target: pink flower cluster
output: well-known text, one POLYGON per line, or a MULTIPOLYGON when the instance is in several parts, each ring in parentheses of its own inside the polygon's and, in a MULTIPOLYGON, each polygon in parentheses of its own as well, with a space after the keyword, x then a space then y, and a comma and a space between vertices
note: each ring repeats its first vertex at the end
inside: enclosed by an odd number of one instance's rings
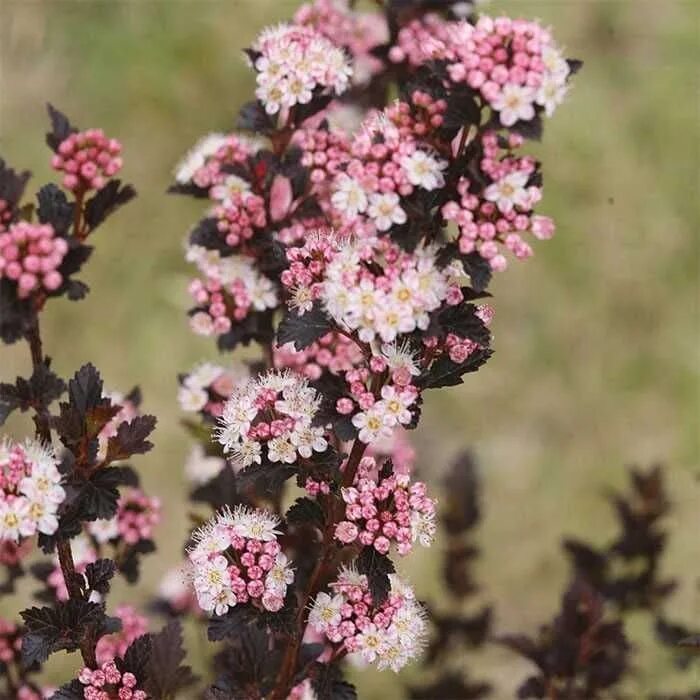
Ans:
POLYGON ((391 590, 387 599, 376 606, 368 587, 367 577, 351 569, 342 569, 336 581, 331 584, 332 594, 320 593, 316 596, 309 618, 310 627, 323 634, 331 643, 340 645, 350 653, 359 653, 367 663, 376 663, 379 669, 388 668, 397 671, 418 654, 424 644, 427 631, 424 611, 416 601, 412 590, 395 576, 390 576, 391 590))
POLYGON ((299 373, 313 381, 319 379, 325 370, 336 375, 349 371, 360 364, 363 359, 363 354, 355 342, 346 336, 333 331, 325 335, 301 351, 297 351, 292 343, 288 343, 282 346, 274 346, 273 351, 273 361, 276 368, 289 368, 299 373))
POLYGON ((61 483, 62 478, 58 468, 58 462, 50 449, 33 440, 27 440, 22 444, 17 444, 5 439, 0 442, 0 540, 18 543, 21 538, 31 537, 38 532, 48 535, 53 534, 58 527, 57 512, 66 495, 61 483))
POLYGON ((148 696, 144 690, 138 689, 138 679, 130 672, 121 673, 113 660, 101 665, 99 669, 92 669, 84 667, 77 678, 84 687, 83 696, 85 700, 143 700, 147 700, 148 696))
POLYGON ((474 26, 466 22, 448 22, 435 15, 430 14, 412 22, 400 30, 397 43, 389 52, 389 59, 397 63, 406 61, 414 67, 435 59, 447 61, 449 78, 455 83, 466 83, 482 97, 499 116, 502 126, 511 127, 519 121, 531 121, 540 110, 551 116, 567 93, 570 67, 548 31, 535 22, 499 17, 481 16, 474 26))
POLYGON ((494 270, 501 271, 507 267, 507 260, 498 246, 503 245, 519 259, 525 259, 533 254, 529 244, 523 240, 523 235, 529 232, 539 239, 548 239, 554 234, 554 223, 549 217, 534 215, 533 209, 543 196, 540 184, 532 184, 538 174, 538 165, 534 158, 527 156, 519 157, 513 154, 513 149, 522 145, 522 137, 512 134, 505 140, 494 132, 488 132, 482 137, 483 155, 480 166, 483 173, 491 182, 480 196, 471 192, 471 181, 466 177, 461 177, 457 188, 461 200, 448 202, 441 208, 444 220, 456 222, 460 230, 459 246, 462 253, 476 251, 487 260, 494 270))
POLYGON ((161 514, 161 503, 159 498, 147 496, 144 492, 136 488, 129 488, 124 490, 119 498, 117 512, 115 517, 116 523, 117 536, 123 539, 126 544, 135 546, 139 541, 152 539, 154 528, 160 522, 161 514))
POLYGON ((374 48, 388 41, 388 29, 384 16, 377 12, 359 12, 350 9, 347 5, 334 0, 314 0, 313 2, 302 5, 294 16, 294 22, 298 24, 312 26, 337 46, 345 48, 353 58, 353 84, 365 84, 370 77, 381 69, 382 65, 381 61, 371 53, 374 48))
POLYGON ((261 230, 266 226, 267 221, 264 198, 249 191, 234 191, 220 204, 214 207, 213 213, 217 221, 217 228, 228 246, 237 247, 241 245, 252 238, 256 229, 261 230))
MULTIPOLYGON (((443 341, 441 347, 437 337, 425 338, 423 342, 426 347, 433 357, 437 356, 441 350, 446 353, 453 362, 460 364, 466 361, 466 359, 480 347, 478 343, 468 338, 462 337, 454 333, 448 332, 443 341)), ((477 317, 481 319, 486 326, 490 326, 494 313, 493 307, 486 305, 479 305, 475 313, 477 317)))
POLYGON ((354 486, 342 489, 342 497, 345 504, 345 519, 335 526, 335 538, 346 545, 356 541, 365 546, 373 546, 380 554, 387 554, 392 543, 396 543, 398 554, 405 555, 411 551, 413 542, 417 540, 424 546, 430 546, 435 532, 435 501, 426 496, 427 486, 422 482, 411 483, 407 475, 393 473, 386 475, 377 469, 376 461, 371 457, 364 457, 360 464, 354 486))
POLYGON ((233 511, 227 508, 193 534, 194 546, 187 552, 191 563, 194 588, 199 605, 203 610, 219 615, 225 614, 230 608, 240 604, 250 603, 265 610, 276 612, 282 608, 288 585, 293 581, 294 575, 277 540, 279 519, 275 516, 260 510, 238 507, 233 511))
POLYGON ((112 661, 117 657, 123 657, 127 649, 134 640, 148 632, 148 619, 138 613, 133 606, 124 604, 118 606, 115 611, 115 616, 123 623, 120 631, 100 638, 96 647, 96 657, 99 664, 103 664, 112 661))
POLYGON ((4 277, 17 283, 17 294, 19 298, 27 298, 33 293, 42 289, 50 293, 59 288, 64 279, 58 270, 68 250, 68 242, 63 238, 56 235, 51 224, 32 224, 23 220, 11 225, 7 231, 0 233, 0 280, 4 277))
POLYGON ((292 138, 292 143, 302 149, 303 153, 300 164, 309 169, 309 176, 319 200, 319 204, 323 207, 327 200, 330 189, 330 184, 336 175, 340 173, 342 168, 349 160, 350 142, 347 135, 344 131, 321 126, 307 126, 295 132, 292 138))
POLYGON ((55 170, 64 173, 63 184, 66 189, 82 193, 92 189, 99 190, 104 187, 108 179, 114 176, 122 167, 121 144, 118 140, 106 137, 102 129, 90 129, 85 131, 71 134, 59 144, 56 154, 52 157, 51 164, 55 170))
POLYGON ((414 137, 425 139, 444 124, 444 117, 448 106, 445 99, 436 99, 424 91, 414 90, 410 97, 410 102, 398 101, 387 107, 385 111, 388 119, 397 127, 402 138, 414 137))

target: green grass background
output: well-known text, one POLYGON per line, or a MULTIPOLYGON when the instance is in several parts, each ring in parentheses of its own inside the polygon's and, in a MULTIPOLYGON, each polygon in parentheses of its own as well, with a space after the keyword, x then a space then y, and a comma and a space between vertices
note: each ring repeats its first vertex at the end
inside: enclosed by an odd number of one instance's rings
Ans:
MULTIPOLYGON (((700 3, 693 0, 522 0, 492 3, 492 8, 550 22, 568 53, 586 61, 568 101, 547 124, 544 142, 532 149, 545 162, 545 197, 540 210, 555 217, 559 229, 553 241, 536 245, 536 257, 495 278, 494 359, 462 387, 429 394, 417 437, 422 475, 435 480, 458 449, 468 445, 478 453, 484 484, 484 520, 477 534, 483 553, 476 570, 483 589, 477 601, 495 603, 497 632, 532 632, 555 612, 567 569, 559 544, 565 534, 603 543, 612 533, 613 519, 602 493, 625 483, 625 465, 664 461, 674 505, 665 574, 684 577, 668 611, 688 622, 700 623, 698 479, 698 219, 700 3)), ((49 99, 82 127, 101 126, 125 142, 125 174, 141 195, 95 235, 97 250, 85 276, 93 291, 83 303, 52 303, 43 318, 46 347, 65 376, 90 359, 100 367, 110 388, 126 390, 138 382, 145 394, 145 409, 159 416, 155 451, 138 461, 146 488, 162 495, 166 507, 158 554, 145 560, 145 577, 135 590, 117 589, 111 601, 144 600, 166 567, 176 562, 188 522, 182 466, 188 442, 178 423, 175 375, 203 358, 217 358, 211 342, 190 334, 185 321, 187 268, 181 253, 185 232, 202 209, 194 202, 164 195, 176 160, 205 131, 231 129, 238 106, 250 96, 253 83, 239 52, 263 26, 292 14, 296 2, 263 0, 0 0, 0 154, 16 168, 31 168, 38 184, 52 178, 43 139, 46 123, 44 104, 49 99)), ((629 691, 633 698, 657 689, 687 688, 693 677, 672 671, 666 656, 647 643, 648 627, 643 617, 630 622, 641 655, 629 691)), ((508 698, 528 667, 497 648, 465 659, 474 676, 494 682, 497 698, 508 698)), ((404 566, 421 595, 442 601, 437 571, 440 542, 432 550, 415 553, 404 566)), ((392 673, 358 673, 361 698, 401 698, 401 683, 392 673)), ((28 371, 25 346, 0 351, 0 380, 28 371)), ((192 632, 189 645, 196 660, 205 652, 202 636, 192 632)), ((55 680, 66 678, 67 662, 60 659, 49 669, 55 680)), ((13 419, 8 429, 17 436, 30 430, 27 420, 13 419)), ((0 600, 2 615, 16 614, 17 600, 0 600)))

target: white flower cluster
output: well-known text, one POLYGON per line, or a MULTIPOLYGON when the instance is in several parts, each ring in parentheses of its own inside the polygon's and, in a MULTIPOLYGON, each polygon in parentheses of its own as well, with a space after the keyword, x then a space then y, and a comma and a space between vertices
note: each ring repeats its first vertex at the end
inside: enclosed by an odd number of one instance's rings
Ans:
POLYGON ((57 511, 65 496, 57 461, 52 450, 36 441, 27 439, 23 444, 16 444, 5 438, 0 444, 0 540, 18 542, 21 537, 30 537, 38 532, 48 535, 54 534, 58 527, 57 511))
POLYGON ((288 371, 270 371, 237 387, 225 405, 216 436, 228 454, 232 455, 235 466, 246 467, 254 463, 261 463, 264 447, 268 461, 292 464, 298 457, 309 458, 313 452, 324 452, 327 447, 324 428, 311 426, 322 399, 305 379, 288 371))
POLYGON ((187 551, 192 568, 193 584, 198 603, 203 610, 219 615, 225 614, 231 607, 249 602, 270 611, 277 611, 281 609, 288 587, 294 579, 294 574, 277 541, 279 519, 274 515, 264 511, 239 506, 233 510, 226 508, 193 534, 195 545, 187 551))
POLYGON ((371 342, 378 336, 384 343, 391 343, 401 334, 411 333, 417 329, 426 330, 429 323, 429 314, 440 307, 450 292, 459 286, 455 282, 456 276, 464 273, 453 265, 441 270, 436 263, 437 249, 433 246, 420 246, 411 254, 402 254, 398 262, 387 265, 382 276, 378 277, 370 273, 362 263, 363 258, 358 246, 351 242, 343 246, 326 268, 326 277, 321 294, 326 310, 343 328, 357 332, 360 339, 365 342, 371 342))
POLYGON ((232 368, 228 368, 208 362, 203 362, 194 367, 188 374, 181 378, 181 385, 178 391, 178 401, 182 410, 188 412, 198 412, 206 409, 212 398, 210 394, 212 392, 218 396, 228 398, 236 385, 250 377, 250 371, 243 365, 236 365, 232 368))
POLYGON ((256 95, 264 105, 267 113, 276 114, 280 109, 310 102, 316 89, 329 89, 336 94, 341 94, 348 88, 352 67, 345 52, 312 28, 288 25, 282 25, 264 30, 252 48, 259 55, 253 63, 257 73, 257 84, 256 95))
POLYGON ((416 600, 413 590, 395 575, 390 575, 391 587, 388 599, 380 606, 373 608, 368 590, 367 577, 359 574, 354 569, 341 569, 336 583, 330 585, 334 593, 319 593, 315 599, 309 618, 309 624, 318 632, 324 634, 333 644, 342 644, 349 653, 358 655, 364 662, 376 664, 378 670, 389 669, 397 672, 420 654, 427 636, 427 625, 425 611, 416 600))

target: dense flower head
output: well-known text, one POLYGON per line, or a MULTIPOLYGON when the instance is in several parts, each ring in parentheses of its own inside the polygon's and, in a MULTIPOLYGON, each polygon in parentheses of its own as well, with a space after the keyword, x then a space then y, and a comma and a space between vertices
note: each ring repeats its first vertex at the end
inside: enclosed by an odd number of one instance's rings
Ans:
POLYGON ((515 155, 513 150, 522 144, 522 137, 512 134, 506 138, 500 137, 494 132, 488 132, 482 137, 483 156, 479 165, 484 178, 490 182, 480 194, 472 192, 472 181, 463 175, 456 186, 460 200, 447 202, 442 208, 442 214, 446 221, 455 221, 460 231, 459 244, 460 251, 466 254, 476 250, 490 265, 494 270, 505 270, 508 261, 502 251, 503 247, 511 252, 520 260, 532 256, 532 248, 523 238, 524 234, 531 233, 538 239, 548 239, 554 234, 554 222, 547 217, 534 214, 534 208, 543 196, 537 161, 532 157, 515 155))
POLYGON ((374 457, 366 457, 361 460, 353 487, 342 488, 342 498, 345 504, 344 519, 335 526, 335 538, 346 545, 357 541, 364 546, 372 546, 381 554, 387 554, 392 544, 396 544, 398 554, 405 555, 411 551, 413 542, 417 541, 424 546, 429 546, 432 542, 436 527, 435 520, 435 501, 426 495, 427 488, 423 482, 410 482, 409 475, 379 469, 374 457))
POLYGON ((325 279, 319 295, 328 314, 345 330, 356 331, 361 341, 368 342, 378 339, 385 343, 392 343, 400 335, 428 329, 431 313, 445 304, 457 305, 463 298, 458 281, 461 266, 457 264, 442 268, 436 263, 437 247, 423 244, 410 254, 395 245, 382 239, 374 242, 350 242, 340 248, 325 269, 325 279), (365 264, 371 260, 375 262, 372 266, 365 264))
POLYGON ((366 83, 372 75, 378 72, 382 66, 381 60, 372 54, 372 50, 388 40, 388 29, 385 17, 378 12, 359 12, 349 7, 347 3, 337 0, 315 0, 301 6, 294 15, 295 24, 312 26, 337 46, 344 47, 352 58, 353 73, 352 78, 354 84, 359 85, 366 83))
POLYGON ((178 184, 183 185, 193 184, 201 188, 207 189, 215 185, 221 184, 227 179, 226 166, 239 165, 246 162, 248 158, 259 150, 263 144, 262 139, 252 138, 238 134, 211 133, 200 139, 185 156, 175 168, 175 178, 178 184))
POLYGON ((58 289, 64 281, 59 269, 68 251, 68 242, 63 238, 56 235, 53 227, 49 224, 33 224, 25 221, 21 221, 10 225, 8 230, 0 232, 0 279, 6 278, 16 283, 18 298, 26 298, 38 291, 49 293, 58 289))
POLYGON ((99 665, 113 660, 117 657, 123 657, 127 649, 134 640, 148 632, 148 618, 140 614, 133 606, 126 604, 118 605, 114 614, 121 622, 121 631, 103 636, 99 640, 96 647, 96 657, 99 665))
POLYGON ((209 250, 199 246, 190 246, 187 254, 188 260, 196 262, 204 277, 191 280, 189 291, 196 305, 191 311, 190 326, 194 332, 203 335, 220 335, 228 332, 233 324, 241 322, 252 312, 275 308, 278 303, 278 298, 275 286, 269 278, 259 272, 253 259, 239 255, 222 257, 218 251, 209 250))
POLYGON ((200 412, 212 416, 219 416, 223 410, 224 403, 231 395, 236 385, 248 379, 250 375, 249 369, 242 365, 236 365, 229 368, 208 362, 203 362, 194 367, 190 372, 181 376, 180 381, 181 386, 177 396, 181 409, 188 412, 200 412))
POLYGON ((61 483, 61 475, 58 468, 58 462, 51 449, 33 440, 27 440, 22 444, 14 443, 6 438, 0 442, 0 540, 18 543, 21 538, 30 537, 38 532, 48 535, 54 534, 58 527, 57 512, 66 495, 61 483))
POLYGON ((449 164, 427 146, 414 138, 412 134, 400 130, 391 119, 387 110, 369 115, 351 142, 350 159, 341 172, 333 179, 331 202, 333 207, 346 223, 362 222, 370 225, 381 234, 396 225, 406 224, 407 216, 401 200, 413 193, 416 188, 430 191, 443 187, 445 183, 443 172, 449 164))
POLYGON ((397 128, 402 138, 414 137, 418 139, 426 139, 443 126, 446 112, 448 107, 447 102, 444 98, 435 98, 425 91, 417 89, 412 91, 407 101, 397 100, 386 108, 385 112, 386 116, 397 128))
POLYGON ((216 220, 216 226, 223 240, 231 247, 239 247, 251 240, 256 232, 265 228, 267 221, 264 198, 248 190, 242 188, 234 189, 230 182, 225 193, 217 190, 222 197, 215 206, 212 213, 216 220))
POLYGON ((407 61, 414 67, 434 59, 446 61, 449 78, 455 84, 465 83, 480 94, 484 101, 497 113, 503 126, 510 127, 520 121, 530 121, 541 111, 550 117, 566 95, 571 68, 554 41, 549 31, 535 22, 504 17, 481 16, 475 24, 445 21, 430 14, 419 20, 415 20, 400 30, 397 44, 390 50, 389 57, 395 62, 407 61))
POLYGON ((302 350, 298 351, 291 342, 281 346, 274 346, 273 351, 273 361, 276 368, 289 368, 299 373, 313 381, 319 379, 326 370, 335 376, 351 370, 362 362, 364 357, 358 345, 351 339, 334 331, 323 336, 302 350))
POLYGON ((148 696, 146 692, 138 687, 139 681, 131 672, 121 673, 112 659, 101 664, 99 669, 83 668, 78 677, 79 682, 83 685, 83 696, 85 700, 112 700, 116 698, 120 700, 147 700, 148 696))
POLYGON ((279 611, 283 605, 288 585, 293 581, 294 575, 277 540, 279 519, 271 513, 239 506, 233 510, 226 508, 193 534, 194 546, 189 549, 188 557, 192 566, 193 585, 199 605, 203 610, 219 615, 225 614, 230 608, 240 604, 250 603, 259 608, 274 612, 279 611))
POLYGON ((350 160, 350 138, 344 130, 336 128, 331 128, 324 123, 318 126, 306 125, 295 132, 292 137, 292 143, 302 149, 303 153, 300 163, 309 170, 309 178, 320 205, 324 211, 328 211, 327 203, 329 198, 330 186, 334 178, 350 160))
POLYGON ((257 73, 256 78, 257 84, 256 95, 263 104, 268 114, 275 114, 284 109, 288 109, 297 104, 308 104, 317 93, 341 94, 347 89, 352 73, 352 68, 344 51, 330 41, 314 28, 307 26, 281 25, 263 31, 254 44, 250 53, 253 65, 257 73))
POLYGON ((342 645, 347 652, 359 654, 366 663, 375 663, 380 670, 387 668, 398 671, 419 654, 425 642, 427 627, 424 610, 416 600, 412 589, 395 576, 390 576, 391 588, 387 600, 376 606, 370 592, 367 577, 352 569, 343 568, 331 587, 332 593, 320 593, 316 596, 309 618, 309 623, 312 628, 321 633, 333 644, 342 645))
POLYGON ((246 467, 254 463, 260 464, 264 456, 267 461, 291 464, 301 458, 310 458, 314 452, 324 452, 328 446, 324 428, 314 426, 313 421, 319 409, 320 397, 316 390, 309 385, 307 380, 292 372, 271 371, 256 379, 252 379, 235 389, 225 406, 216 436, 237 467, 246 467))
POLYGON ((85 192, 92 189, 101 190, 110 178, 117 174, 122 167, 121 144, 117 139, 107 137, 101 129, 89 129, 84 131, 71 134, 60 143, 51 161, 52 168, 64 173, 63 184, 66 189, 76 192, 85 192))

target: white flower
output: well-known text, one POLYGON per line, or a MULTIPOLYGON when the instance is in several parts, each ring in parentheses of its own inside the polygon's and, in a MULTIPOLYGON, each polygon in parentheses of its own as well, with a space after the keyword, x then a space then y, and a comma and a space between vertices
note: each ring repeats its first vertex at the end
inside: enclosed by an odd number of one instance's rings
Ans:
POLYGON ((317 595, 309 616, 309 624, 319 632, 324 632, 329 626, 337 626, 342 620, 341 610, 345 602, 343 595, 337 594, 331 596, 324 592, 322 592, 317 595))
POLYGON ((375 405, 366 411, 357 413, 352 419, 352 423, 359 431, 359 439, 366 444, 370 444, 376 440, 383 437, 385 438, 391 436, 390 420, 386 415, 382 409, 383 407, 375 405))
POLYGON ((194 314, 190 317, 190 327, 195 334, 207 336, 212 334, 214 329, 213 326, 213 322, 209 314, 200 311, 194 314))
POLYGON ((296 459, 297 451, 295 447, 287 438, 277 437, 272 439, 267 443, 268 451, 268 459, 272 462, 280 462, 290 464, 294 463, 296 459))
POLYGON ((224 459, 216 456, 208 456, 205 452, 201 444, 198 443, 193 446, 185 463, 185 473, 190 481, 197 484, 202 484, 209 481, 219 474, 226 464, 224 459))
POLYGON ((294 578, 294 573, 289 564, 286 555, 280 552, 277 556, 274 565, 269 571, 266 578, 265 585, 266 589, 272 591, 282 594, 286 593, 287 586, 293 582, 294 578))
POLYGON ((447 166, 447 162, 443 160, 439 160, 420 150, 416 150, 413 154, 403 157, 400 162, 401 166, 406 172, 409 182, 414 185, 430 191, 444 186, 445 182, 442 172, 447 166))
POLYGON ((230 577, 228 571, 228 560, 223 556, 219 555, 197 563, 194 578, 194 585, 199 597, 203 593, 208 593, 215 595, 229 586, 230 577))
POLYGON ((175 173, 175 178, 178 183, 183 184, 189 184, 197 170, 205 165, 207 159, 215 154, 226 141, 226 135, 219 133, 212 133, 203 138, 189 151, 176 168, 175 173))
POLYGON ((234 607, 237 603, 237 597, 231 588, 223 588, 213 594, 207 591, 200 594, 199 599, 201 607, 205 610, 214 612, 215 615, 224 615, 228 611, 230 607, 234 607))
POLYGON ((196 387, 181 386, 178 391, 178 401, 182 410, 189 412, 199 412, 205 407, 208 401, 208 394, 204 389, 196 387))
POLYGON ((421 513, 415 510, 411 516, 411 522, 412 538, 413 542, 418 541, 423 546, 430 546, 433 542, 436 530, 436 526, 434 513, 421 513))
POLYGON ((307 459, 311 457, 313 452, 324 452, 327 448, 328 444, 324 436, 325 430, 321 427, 311 428, 309 427, 294 431, 290 437, 290 441, 295 447, 299 455, 307 459))
POLYGON ((358 650, 364 660, 370 663, 374 662, 378 656, 381 657, 387 643, 386 633, 378 628, 375 624, 370 624, 357 636, 358 650))
POLYGON ((225 178, 223 182, 214 186, 210 190, 209 195, 214 201, 218 202, 224 206, 231 206, 232 204, 234 195, 239 194, 244 194, 250 191, 250 183, 238 176, 230 174, 225 178))
POLYGON ((411 423, 412 415, 408 407, 414 403, 415 397, 411 392, 398 392, 394 386, 390 385, 385 385, 381 391, 382 401, 380 403, 385 413, 390 419, 393 426, 397 423, 406 424, 411 423))
POLYGON ((52 504, 41 501, 27 501, 24 510, 24 521, 20 529, 22 534, 26 536, 31 536, 37 531, 47 535, 51 535, 55 533, 58 528, 58 520, 56 516, 56 507, 52 504))
POLYGON ((567 62, 563 57, 560 51, 553 46, 544 46, 542 50, 541 58, 549 76, 563 84, 570 72, 570 68, 567 62))
POLYGON ((279 533, 277 529, 279 522, 279 518, 273 514, 259 509, 251 509, 240 506, 232 511, 226 509, 221 516, 221 522, 230 523, 237 533, 244 537, 250 538, 262 541, 274 541, 279 533))
MULTIPOLYGON (((28 501, 23 498, 16 498, 11 502, 5 500, 0 502, 0 540, 17 542, 20 538, 21 530, 26 527, 25 523, 27 515, 28 501)), ((34 534, 30 530, 27 535, 34 534)))
POLYGON ((184 379, 184 385, 191 388, 203 388, 208 387, 226 371, 223 367, 207 362, 203 362, 196 366, 184 379))
POLYGON ((535 94, 533 88, 506 83, 501 92, 492 103, 491 106, 500 113, 500 120, 503 126, 509 127, 514 125, 518 120, 529 121, 535 117, 535 110, 533 105, 535 94))
POLYGON ((420 375, 420 370, 416 362, 416 354, 411 349, 410 344, 406 342, 398 346, 396 343, 387 343, 381 346, 381 353, 387 364, 390 369, 395 370, 404 369, 408 371, 410 375, 415 376, 420 375))
POLYGON ((280 108, 285 101, 287 90, 287 85, 285 80, 280 80, 276 82, 270 81, 259 85, 255 92, 256 96, 264 104, 266 113, 273 115, 279 112, 280 108))
POLYGON ((354 219, 358 214, 366 211, 368 204, 367 195, 359 182, 345 174, 340 174, 335 182, 335 190, 331 198, 331 202, 334 208, 341 212, 349 219, 354 219))
POLYGON ((568 86, 566 82, 561 80, 555 76, 546 76, 539 88, 536 95, 536 103, 544 107, 546 115, 551 116, 559 105, 563 102, 568 90, 568 86))
POLYGON ((407 216, 405 212, 401 207, 399 203, 399 196, 391 191, 390 193, 380 194, 375 193, 371 195, 368 214, 379 231, 385 231, 391 228, 395 224, 401 225, 407 221, 407 216))
POLYGON ((495 202, 501 212, 506 213, 510 212, 515 206, 522 207, 527 207, 528 203, 528 193, 526 187, 529 177, 527 173, 520 171, 514 171, 496 182, 488 186, 484 192, 484 196, 488 201, 495 202))

